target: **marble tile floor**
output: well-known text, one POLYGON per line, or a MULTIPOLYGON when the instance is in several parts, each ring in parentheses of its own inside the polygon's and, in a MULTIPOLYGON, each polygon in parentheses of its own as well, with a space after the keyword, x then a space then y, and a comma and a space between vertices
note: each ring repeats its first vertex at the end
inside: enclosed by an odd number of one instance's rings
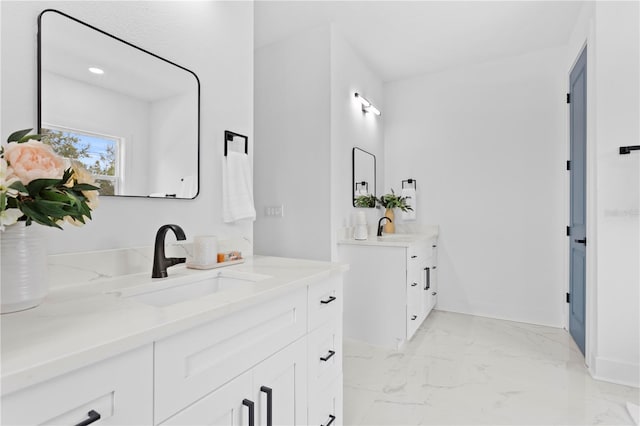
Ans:
POLYGON ((630 425, 634 424, 625 407, 627 401, 638 403, 640 398, 638 389, 595 380, 587 373, 583 357, 565 330, 440 311, 434 311, 402 350, 387 350, 350 340, 344 341, 344 425, 630 425))

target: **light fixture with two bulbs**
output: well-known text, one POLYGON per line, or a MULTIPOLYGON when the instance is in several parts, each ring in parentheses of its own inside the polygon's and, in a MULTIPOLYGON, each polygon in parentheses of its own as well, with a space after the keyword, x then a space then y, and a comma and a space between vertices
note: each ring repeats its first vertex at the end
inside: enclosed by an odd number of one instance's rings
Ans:
POLYGON ((362 104, 362 111, 366 113, 370 112, 378 116, 382 115, 381 114, 380 110, 379 110, 369 101, 361 95, 360 94, 356 92, 354 95, 357 100, 362 104))

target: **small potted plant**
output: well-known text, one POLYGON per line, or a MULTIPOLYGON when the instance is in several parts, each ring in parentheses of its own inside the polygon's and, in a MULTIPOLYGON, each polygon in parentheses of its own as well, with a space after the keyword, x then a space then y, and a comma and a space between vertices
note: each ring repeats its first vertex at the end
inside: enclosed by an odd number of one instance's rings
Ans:
POLYGON ((394 222, 395 218, 394 213, 394 209, 397 208, 405 212, 409 210, 413 210, 411 206, 407 204, 407 197, 400 196, 396 195, 393 189, 391 189, 391 193, 384 194, 377 199, 378 203, 385 208, 385 216, 390 219, 384 226, 384 233, 395 233, 395 226, 394 222))
POLYGON ((356 197, 354 201, 354 206, 360 208, 372 208, 376 207, 377 199, 374 194, 369 194, 365 195, 361 195, 356 197))

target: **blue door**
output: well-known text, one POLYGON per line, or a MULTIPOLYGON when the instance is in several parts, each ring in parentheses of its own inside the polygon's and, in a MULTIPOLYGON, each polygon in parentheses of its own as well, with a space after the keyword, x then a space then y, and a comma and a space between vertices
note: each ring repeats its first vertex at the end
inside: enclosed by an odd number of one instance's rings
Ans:
POLYGON ((586 103, 587 53, 585 47, 570 74, 570 216, 569 243, 570 255, 570 292, 569 299, 570 307, 569 332, 584 355, 585 348, 586 300, 585 294, 586 264, 586 122, 586 103))

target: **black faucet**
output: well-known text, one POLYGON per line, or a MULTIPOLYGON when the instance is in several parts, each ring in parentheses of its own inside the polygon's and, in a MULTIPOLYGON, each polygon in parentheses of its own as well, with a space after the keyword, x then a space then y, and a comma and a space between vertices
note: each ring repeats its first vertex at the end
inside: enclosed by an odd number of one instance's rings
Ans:
POLYGON ((384 216, 379 219, 378 226, 377 236, 380 237, 382 236, 383 228, 383 224, 382 226, 381 222, 386 219, 390 223, 392 223, 392 220, 389 218, 385 216, 384 216))
POLYGON ((167 268, 174 265, 185 262, 187 258, 165 258, 165 249, 164 242, 167 231, 171 229, 176 236, 177 240, 185 240, 186 238, 184 231, 180 226, 173 224, 168 224, 160 227, 157 232, 155 240, 154 251, 154 256, 152 274, 152 278, 163 278, 168 276, 167 272, 167 268))

